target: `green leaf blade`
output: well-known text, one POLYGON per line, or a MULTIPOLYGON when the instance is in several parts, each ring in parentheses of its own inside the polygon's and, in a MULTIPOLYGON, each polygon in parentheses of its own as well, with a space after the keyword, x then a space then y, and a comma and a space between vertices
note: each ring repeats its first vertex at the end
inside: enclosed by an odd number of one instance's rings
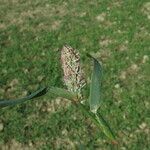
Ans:
POLYGON ((74 100, 78 97, 77 96, 76 94, 65 89, 60 88, 56 87, 49 87, 49 91, 48 89, 50 95, 51 94, 52 94, 57 97, 61 97, 69 100, 74 100))
POLYGON ((38 97, 40 97, 46 94, 47 92, 47 87, 44 87, 40 89, 25 97, 18 99, 8 100, 4 99, 0 99, 0 108, 1 108, 14 105, 20 104, 26 101, 34 99, 38 97))
POLYGON ((90 93, 89 100, 90 108, 91 112, 96 113, 98 109, 100 106, 101 94, 100 96, 101 84, 101 75, 102 75, 101 73, 102 71, 100 63, 95 58, 90 55, 88 56, 93 59, 94 63, 94 66, 91 78, 90 93))

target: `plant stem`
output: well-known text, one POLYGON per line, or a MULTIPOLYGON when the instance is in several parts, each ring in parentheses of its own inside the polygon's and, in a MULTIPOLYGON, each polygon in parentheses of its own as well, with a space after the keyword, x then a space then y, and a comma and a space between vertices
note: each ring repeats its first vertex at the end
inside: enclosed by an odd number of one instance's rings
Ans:
POLYGON ((100 126, 102 130, 105 134, 110 140, 115 140, 115 137, 111 129, 108 124, 100 113, 98 114, 96 113, 95 115, 96 119, 99 123, 99 127, 100 126))
POLYGON ((77 107, 78 105, 79 107, 84 113, 84 115, 85 113, 87 117, 88 115, 89 119, 90 117, 93 122, 98 126, 99 126, 99 125, 98 121, 97 121, 92 113, 88 110, 87 109, 83 104, 79 103, 78 103, 77 107))
POLYGON ((82 104, 80 103, 76 106, 80 106, 79 107, 83 112, 85 115, 89 117, 98 128, 100 128, 100 130, 102 130, 107 137, 112 141, 115 140, 115 137, 112 131, 102 116, 102 115, 99 114, 99 117, 96 113, 95 115, 91 112, 87 110, 87 108, 82 104))

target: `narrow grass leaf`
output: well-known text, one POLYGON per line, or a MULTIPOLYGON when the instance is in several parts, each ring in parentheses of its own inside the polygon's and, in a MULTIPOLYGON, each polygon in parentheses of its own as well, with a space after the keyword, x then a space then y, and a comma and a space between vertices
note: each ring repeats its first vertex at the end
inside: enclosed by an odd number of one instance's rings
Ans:
POLYGON ((96 113, 98 109, 100 106, 100 94, 101 78, 101 73, 102 71, 101 66, 97 59, 96 59, 90 55, 88 54, 89 57, 93 59, 94 63, 93 71, 92 73, 91 80, 90 91, 89 102, 90 106, 90 110, 94 113, 96 113))
POLYGON ((77 97, 78 96, 74 93, 64 89, 56 87, 49 87, 49 94, 53 94, 55 96, 64 98, 70 100, 75 100, 77 97))
POLYGON ((14 99, 10 100, 2 99, 0 101, 0 108, 2 108, 8 106, 19 104, 24 102, 28 100, 31 100, 44 95, 47 93, 47 87, 44 87, 27 96, 23 98, 19 99, 14 99))

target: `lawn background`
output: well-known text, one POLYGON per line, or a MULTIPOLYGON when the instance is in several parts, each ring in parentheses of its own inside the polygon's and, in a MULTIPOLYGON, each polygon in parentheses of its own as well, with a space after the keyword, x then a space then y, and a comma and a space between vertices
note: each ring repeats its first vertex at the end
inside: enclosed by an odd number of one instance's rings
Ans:
POLYGON ((60 64, 60 50, 65 43, 80 51, 83 67, 86 71, 87 83, 90 79, 89 77, 92 64, 85 54, 90 53, 103 63, 103 73, 102 104, 99 110, 110 124, 118 138, 118 145, 114 145, 110 144, 102 133, 93 125, 91 121, 87 118, 76 108, 67 101, 60 98, 55 99, 51 94, 34 101, 25 103, 14 107, 10 107, 0 110, 0 149, 74 149, 98 149, 145 150, 150 149, 150 111, 149 113, 150 103, 148 100, 150 95, 150 65, 149 61, 150 47, 150 2, 143 0, 142 1, 136 0, 94 0, 90 1, 78 0, 79 1, 71 0, 41 0, 0 0, 0 98, 16 98, 24 96, 40 87, 47 85, 63 87, 62 72, 60 64))

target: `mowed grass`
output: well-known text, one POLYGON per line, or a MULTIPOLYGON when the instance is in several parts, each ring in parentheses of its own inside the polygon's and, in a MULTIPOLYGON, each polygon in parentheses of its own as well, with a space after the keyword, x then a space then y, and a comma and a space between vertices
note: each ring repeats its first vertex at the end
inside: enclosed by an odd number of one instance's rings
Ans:
POLYGON ((117 137, 118 145, 111 144, 107 139, 82 112, 67 101, 60 98, 54 98, 53 95, 47 95, 37 100, 12 107, 5 108, 0 110, 0 149, 57 149, 66 149, 70 150, 75 149, 104 150, 110 149, 133 150, 146 150, 150 149, 150 111, 149 113, 150 104, 149 100, 150 94, 150 65, 149 61, 150 47, 150 3, 145 0, 141 1, 137 0, 113 0, 98 0, 86 1, 82 0, 76 1, 72 0, 68 1, 62 0, 58 1, 48 0, 37 0, 33 1, 27 0, 15 0, 11 1, 7 0, 0 0, 0 98, 4 99, 18 98, 26 95, 40 87, 47 85, 52 86, 64 87, 62 76, 63 78, 60 61, 60 48, 66 43, 74 48, 78 49, 81 55, 82 64, 86 72, 88 83, 90 78, 90 70, 92 64, 85 54, 90 53, 102 62, 103 70, 102 104, 99 110, 111 126, 117 137))

